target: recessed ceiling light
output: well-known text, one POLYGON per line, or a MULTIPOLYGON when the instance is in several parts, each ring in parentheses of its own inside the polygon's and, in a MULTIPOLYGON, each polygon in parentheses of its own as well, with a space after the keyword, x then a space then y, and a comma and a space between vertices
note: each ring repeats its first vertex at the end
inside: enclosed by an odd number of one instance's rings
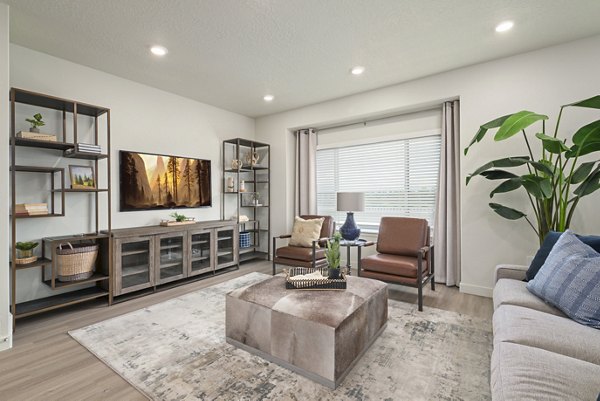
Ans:
POLYGON ((263 97, 264 101, 269 102, 273 101, 274 100, 274 96, 269 94, 268 94, 263 97))
POLYGON ((154 55, 161 56, 165 56, 168 52, 168 51, 165 47, 156 45, 150 48, 150 50, 154 55))
POLYGON ((360 75, 365 71, 365 67, 361 66, 356 66, 351 69, 351 73, 354 75, 360 75))
POLYGON ((495 27, 496 32, 504 32, 508 31, 513 28, 514 24, 513 21, 504 21, 495 27))

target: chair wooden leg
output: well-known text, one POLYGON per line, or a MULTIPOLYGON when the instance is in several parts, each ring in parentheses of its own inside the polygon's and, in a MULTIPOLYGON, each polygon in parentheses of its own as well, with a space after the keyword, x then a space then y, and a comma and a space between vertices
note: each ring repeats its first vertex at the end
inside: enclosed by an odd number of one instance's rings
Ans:
POLYGON ((423 311, 423 288, 422 284, 419 284, 418 289, 418 309, 419 311, 423 311))
POLYGON ((435 273, 434 246, 432 246, 430 250, 430 265, 431 283, 431 287, 432 291, 435 291, 435 273))
POLYGON ((431 290, 434 291, 435 291, 435 277, 433 274, 431 277, 431 290))
POLYGON ((423 283, 422 254, 420 253, 418 254, 417 263, 417 277, 418 299, 418 309, 419 311, 423 311, 423 283))
POLYGON ((272 268, 273 271, 272 272, 273 276, 276 275, 276 264, 274 260, 273 259, 272 268))
POLYGON ((276 242, 277 237, 273 237, 273 248, 272 246, 273 254, 273 261, 272 266, 273 272, 273 276, 276 275, 276 265, 275 258, 277 246, 277 240, 276 242))

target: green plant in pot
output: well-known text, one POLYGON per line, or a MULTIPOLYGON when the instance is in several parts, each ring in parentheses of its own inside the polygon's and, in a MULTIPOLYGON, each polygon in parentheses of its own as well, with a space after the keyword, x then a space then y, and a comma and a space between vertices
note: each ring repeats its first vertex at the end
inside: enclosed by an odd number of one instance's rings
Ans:
POLYGON ((524 192, 533 212, 534 217, 524 211, 493 202, 488 205, 501 217, 511 220, 525 219, 535 232, 541 244, 549 231, 564 231, 569 228, 575 211, 581 199, 600 189, 600 166, 597 154, 600 150, 600 120, 596 120, 581 127, 570 137, 560 136, 560 121, 564 110, 571 107, 600 109, 600 94, 591 98, 561 106, 555 127, 551 132, 547 132, 546 120, 548 116, 528 111, 522 111, 500 117, 482 125, 464 152, 466 156, 469 148, 483 139, 489 130, 497 129, 494 141, 504 141, 516 136, 522 136, 525 155, 508 157, 491 161, 476 169, 466 180, 467 186, 474 176, 481 176, 489 180, 496 180, 500 183, 491 191, 490 198, 503 193, 520 190, 524 192), (534 153, 532 142, 541 144, 537 157, 534 153), (535 135, 526 132, 526 128, 533 131, 535 135))
POLYGON ((327 247, 325 251, 326 258, 328 265, 328 279, 340 279, 340 261, 341 257, 340 248, 341 234, 336 232, 332 239, 328 240, 326 245, 327 247))
POLYGON ((29 258, 33 256, 33 250, 38 246, 37 242, 32 241, 30 242, 17 242, 15 246, 15 247, 17 251, 17 257, 22 259, 27 258, 29 258))
POLYGON ((31 132, 35 132, 38 133, 40 132, 39 127, 44 126, 45 122, 43 121, 43 117, 40 113, 36 113, 33 117, 34 118, 28 118, 25 120, 31 124, 31 132))
POLYGON ((174 212, 170 214, 170 218, 171 216, 177 222, 183 222, 187 220, 187 218, 185 215, 177 213, 178 212, 174 212))

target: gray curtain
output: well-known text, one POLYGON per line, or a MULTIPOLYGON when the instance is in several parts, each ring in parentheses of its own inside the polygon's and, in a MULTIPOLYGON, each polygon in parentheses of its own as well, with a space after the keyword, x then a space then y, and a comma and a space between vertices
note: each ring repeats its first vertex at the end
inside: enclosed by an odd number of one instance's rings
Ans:
POLYGON ((296 138, 296 162, 295 195, 295 215, 316 214, 317 193, 316 190, 316 161, 317 133, 312 129, 303 129, 295 132, 296 138))
POLYGON ((434 233, 435 256, 436 280, 449 286, 456 286, 460 284, 461 277, 460 264, 461 260, 460 253, 460 173, 459 169, 460 153, 460 127, 459 100, 443 103, 442 110, 441 148, 439 185, 434 233))

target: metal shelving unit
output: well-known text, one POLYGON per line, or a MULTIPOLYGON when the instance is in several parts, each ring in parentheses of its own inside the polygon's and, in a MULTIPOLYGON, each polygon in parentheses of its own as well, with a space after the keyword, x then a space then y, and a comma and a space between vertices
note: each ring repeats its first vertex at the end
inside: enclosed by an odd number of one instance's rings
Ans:
POLYGON ((56 161, 61 157, 91 161, 94 168, 94 181, 98 184, 99 160, 105 160, 102 172, 110 182, 110 110, 105 108, 12 87, 10 93, 11 121, 10 154, 11 204, 11 309, 13 316, 13 328, 16 327, 16 319, 99 298, 107 297, 109 306, 112 302, 112 263, 108 257, 112 251, 109 239, 111 228, 111 188, 86 190, 65 188, 64 168, 41 166, 24 166, 17 163, 17 148, 28 148, 49 154, 56 153, 56 161), (21 219, 59 217, 65 216, 65 194, 82 192, 93 194, 95 207, 91 217, 95 224, 95 231, 84 235, 80 234, 41 238, 42 255, 37 261, 23 265, 16 265, 16 248, 18 223, 21 219), (61 282, 57 280, 57 267, 55 261, 56 248, 61 242, 95 241, 101 246, 94 275, 88 279, 69 282, 61 282), (16 107, 20 104, 62 112, 62 133, 58 135, 61 140, 47 141, 17 137, 16 126, 16 107), (49 194, 50 200, 49 214, 45 215, 20 216, 14 213, 17 201, 18 174, 46 174, 50 181, 50 188, 44 196, 49 194), (90 287, 62 293, 48 297, 16 303, 17 271, 34 268, 41 268, 41 281, 53 290, 63 289, 78 285, 91 285, 90 287), (64 153, 76 149, 78 141, 77 125, 79 116, 86 116, 93 119, 94 134, 94 144, 100 144, 99 119, 106 118, 105 154, 79 153, 64 153), (100 220, 99 199, 100 194, 107 194, 106 223, 101 234, 100 220), (72 131, 70 136, 67 132, 67 117, 72 118, 72 131), (72 142, 67 141, 68 136, 72 137, 72 142), (57 196, 61 201, 56 201, 57 196))
POLYGON ((248 232, 250 237, 249 246, 239 247, 239 258, 240 262, 256 259, 268 259, 271 251, 270 246, 271 214, 270 209, 270 145, 242 138, 237 138, 223 141, 222 168, 223 175, 222 182, 222 219, 238 218, 242 215, 248 216, 249 220, 238 224, 238 231, 243 232, 248 232), (235 186, 232 190, 228 188, 228 181, 231 177, 235 186), (252 155, 259 155, 257 163, 252 161, 252 155), (237 167, 231 162, 234 160, 240 161, 237 167), (242 181, 244 182, 245 190, 240 191, 242 181))

